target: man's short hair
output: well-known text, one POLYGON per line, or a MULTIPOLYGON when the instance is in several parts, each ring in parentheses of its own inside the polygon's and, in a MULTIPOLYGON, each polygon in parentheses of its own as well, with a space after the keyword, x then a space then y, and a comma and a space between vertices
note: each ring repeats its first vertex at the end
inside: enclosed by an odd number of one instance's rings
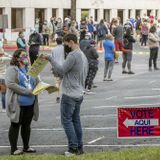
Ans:
POLYGON ((61 45, 63 41, 62 37, 57 37, 56 39, 56 43, 59 45, 60 43, 61 45))
POLYGON ((78 40, 76 35, 71 33, 67 34, 64 38, 64 41, 69 42, 72 40, 73 42, 77 44, 78 40))

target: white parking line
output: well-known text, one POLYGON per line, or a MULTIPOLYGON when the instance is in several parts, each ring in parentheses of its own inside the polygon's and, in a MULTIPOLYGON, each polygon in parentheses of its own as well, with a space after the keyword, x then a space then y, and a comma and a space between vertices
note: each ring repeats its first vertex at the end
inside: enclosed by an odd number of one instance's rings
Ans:
POLYGON ((105 138, 103 135, 102 137, 100 137, 89 142, 88 143, 88 144, 92 144, 105 138))
POLYGON ((109 97, 104 100, 107 100, 105 101, 110 100, 118 97, 116 96, 111 96, 113 97, 109 97))
POLYGON ((141 96, 129 97, 125 97, 123 98, 127 100, 134 99, 146 99, 151 98, 149 99, 153 98, 157 98, 160 97, 160 95, 153 95, 149 96, 141 96))
MULTIPOLYGON (((116 117, 116 114, 109 114, 105 115, 81 115, 81 118, 105 118, 116 117)), ((60 116, 57 116, 56 119, 60 119, 60 116)))
POLYGON ((145 105, 145 107, 150 106, 154 107, 155 106, 160 106, 160 102, 158 103, 156 103, 152 104, 154 103, 150 104, 133 104, 135 105, 131 104, 127 104, 129 105, 123 104, 108 106, 95 106, 91 108, 93 109, 99 109, 112 108, 125 107, 138 107, 136 106, 140 107, 144 107, 145 105))
POLYGON ((160 91, 160 88, 152 88, 152 90, 156 91, 160 91))
POLYGON ((156 82, 156 80, 153 80, 148 83, 151 84, 152 84, 156 82))
MULTIPOLYGON (((92 145, 94 144, 91 145, 87 144, 89 145, 84 145, 84 147, 113 147, 117 148, 118 147, 122 148, 123 146, 123 148, 134 147, 160 147, 160 144, 134 144, 136 145, 133 144, 125 145, 121 144, 123 145, 115 145, 117 144, 113 145, 115 144, 111 145, 106 145, 108 144, 104 145, 92 145)), ((60 148, 67 147, 67 145, 31 145, 31 147, 36 148, 60 148)), ((8 145, 4 146, 0 146, 0 148, 10 148, 10 146, 6 146, 8 145)), ((19 149, 19 147, 22 148, 22 146, 18 146, 19 149)))
MULTIPOLYGON (((64 131, 64 129, 62 128, 32 128, 32 131, 64 131)), ((84 130, 115 130, 118 128, 114 127, 95 127, 91 128, 81 128, 84 130)), ((4 132, 8 132, 8 130, 4 130, 4 132)))

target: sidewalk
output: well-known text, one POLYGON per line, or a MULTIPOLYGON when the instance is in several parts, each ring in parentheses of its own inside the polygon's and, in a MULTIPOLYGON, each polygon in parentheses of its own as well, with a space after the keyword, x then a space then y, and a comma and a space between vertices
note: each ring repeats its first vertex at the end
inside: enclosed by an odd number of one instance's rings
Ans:
MULTIPOLYGON (((17 49, 17 47, 16 42, 12 41, 10 41, 5 44, 4 45, 4 50, 7 51, 13 51, 17 49)), ((51 49, 56 45, 54 44, 50 45, 52 46, 41 46, 40 49, 42 51, 51 51, 51 49)), ((28 51, 28 48, 27 49, 28 51)))

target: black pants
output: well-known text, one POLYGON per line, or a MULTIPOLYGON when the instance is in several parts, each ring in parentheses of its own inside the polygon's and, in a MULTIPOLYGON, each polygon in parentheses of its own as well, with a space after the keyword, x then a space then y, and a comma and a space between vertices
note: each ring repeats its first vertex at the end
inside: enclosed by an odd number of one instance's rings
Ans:
POLYGON ((37 58, 39 53, 39 47, 33 47, 29 49, 29 55, 31 63, 31 66, 37 58))
POLYGON ((152 66, 152 60, 153 62, 154 68, 157 68, 157 63, 158 51, 158 47, 154 47, 156 48, 150 48, 150 52, 149 63, 149 68, 153 67, 152 66))
POLYGON ((147 44, 148 35, 142 35, 141 44, 142 47, 144 43, 145 47, 147 44))
POLYGON ((43 34, 43 45, 49 45, 49 35, 47 34, 43 34))
POLYGON ((123 56, 122 70, 123 69, 124 70, 126 66, 127 63, 128 71, 131 71, 131 67, 132 55, 132 51, 130 51, 126 53, 123 53, 122 57, 123 56))
POLYGON ((19 123, 15 123, 11 122, 11 125, 9 129, 9 133, 8 136, 9 136, 9 140, 11 147, 11 153, 13 153, 16 149, 17 151, 17 144, 19 132, 20 126, 21 128, 21 134, 23 145, 23 149, 28 149, 29 147, 29 142, 31 129, 30 127, 33 116, 34 109, 33 105, 31 106, 21 106, 20 110, 20 114, 19 123))
POLYGON ((87 77, 85 83, 85 89, 89 89, 89 91, 92 87, 93 81, 96 75, 98 68, 97 67, 95 68, 89 68, 87 77))

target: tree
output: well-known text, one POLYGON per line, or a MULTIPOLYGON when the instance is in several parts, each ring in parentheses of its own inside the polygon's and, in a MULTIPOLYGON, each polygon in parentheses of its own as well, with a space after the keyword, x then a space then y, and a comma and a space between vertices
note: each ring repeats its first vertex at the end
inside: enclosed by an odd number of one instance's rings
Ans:
POLYGON ((74 19, 76 19, 76 4, 77 0, 71 0, 71 17, 72 21, 74 19))

